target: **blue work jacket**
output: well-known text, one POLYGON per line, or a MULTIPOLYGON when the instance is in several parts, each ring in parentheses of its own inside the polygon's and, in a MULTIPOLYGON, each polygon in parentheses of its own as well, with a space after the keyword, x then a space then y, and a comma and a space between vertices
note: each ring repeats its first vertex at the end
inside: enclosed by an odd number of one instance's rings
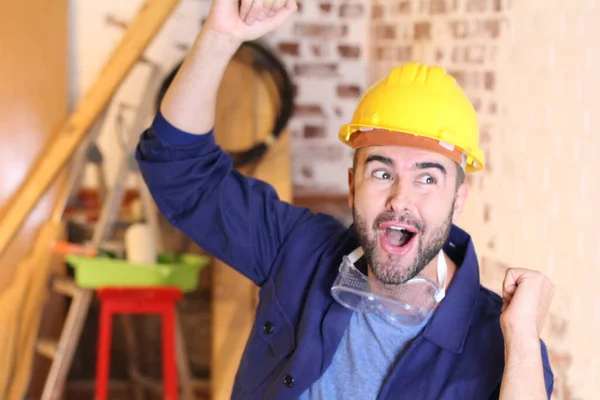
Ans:
MULTIPOLYGON (((136 155, 143 176, 160 210, 169 221, 209 253, 237 270, 260 287, 260 298, 254 323, 235 380, 232 399, 288 400, 296 398, 314 383, 329 366, 351 317, 351 312, 336 302, 329 292, 343 257, 360 245, 355 230, 347 227, 331 216, 320 214, 281 201, 270 184, 243 175, 233 169, 231 159, 216 143, 212 132, 205 135, 190 135, 171 126, 159 112, 150 128, 142 134, 136 155)), ((391 372, 377 399, 477 400, 498 398, 504 365, 504 343, 499 323, 502 301, 498 295, 481 286, 478 263, 472 240, 466 232, 453 225, 444 251, 459 267, 446 296, 429 322, 391 372)), ((548 396, 553 391, 553 377, 545 345, 540 345, 548 396)), ((347 382, 359 386, 361 382, 347 382)))

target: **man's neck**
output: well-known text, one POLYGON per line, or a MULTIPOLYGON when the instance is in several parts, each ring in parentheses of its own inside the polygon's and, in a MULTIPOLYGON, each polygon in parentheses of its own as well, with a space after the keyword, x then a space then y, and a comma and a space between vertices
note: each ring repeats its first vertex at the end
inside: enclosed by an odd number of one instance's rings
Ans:
POLYGON ((456 273, 457 267, 455 263, 444 253, 442 252, 431 261, 423 270, 421 274, 435 282, 439 285, 441 284, 438 279, 438 258, 441 256, 445 257, 446 262, 447 266, 447 275, 445 285, 445 289, 448 289, 456 273))

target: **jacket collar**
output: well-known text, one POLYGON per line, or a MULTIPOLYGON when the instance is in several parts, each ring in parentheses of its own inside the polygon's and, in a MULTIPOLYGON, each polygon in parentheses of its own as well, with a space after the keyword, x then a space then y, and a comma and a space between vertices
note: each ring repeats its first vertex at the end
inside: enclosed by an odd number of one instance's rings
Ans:
POLYGON ((457 271, 447 291, 446 296, 435 312, 423 333, 424 337, 441 348, 460 354, 463 350, 465 341, 476 312, 480 285, 479 267, 473 243, 470 235, 456 226, 452 226, 449 237, 443 250, 453 261, 457 266, 457 271))

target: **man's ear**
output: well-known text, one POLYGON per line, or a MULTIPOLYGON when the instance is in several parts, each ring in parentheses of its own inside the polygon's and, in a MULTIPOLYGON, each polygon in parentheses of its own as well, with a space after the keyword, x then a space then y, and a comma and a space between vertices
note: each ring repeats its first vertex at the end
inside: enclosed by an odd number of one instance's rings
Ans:
POLYGON ((354 169, 349 167, 348 172, 348 184, 349 188, 348 195, 348 204, 351 210, 353 208, 354 202, 355 184, 354 169))
POLYGON ((466 180, 458 187, 457 191, 454 204, 453 219, 453 223, 455 223, 461 215, 468 197, 469 192, 469 188, 466 180))

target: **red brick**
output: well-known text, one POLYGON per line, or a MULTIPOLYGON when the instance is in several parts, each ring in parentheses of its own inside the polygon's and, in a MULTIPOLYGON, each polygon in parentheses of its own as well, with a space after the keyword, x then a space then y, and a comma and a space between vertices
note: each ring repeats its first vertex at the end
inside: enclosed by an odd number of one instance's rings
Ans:
POLYGON ((351 45, 340 45, 339 44, 338 49, 339 54, 342 58, 353 59, 359 58, 361 54, 361 50, 359 46, 351 45))
POLYGON ((332 4, 330 3, 320 3, 319 8, 325 13, 330 13, 332 9, 332 4))
POLYGON ((296 104, 294 112, 294 116, 313 117, 325 117, 325 114, 321 106, 316 104, 296 104))
POLYGON ((501 20, 497 19, 491 19, 493 20, 489 20, 483 21, 483 30, 487 33, 487 37, 494 39, 499 37, 500 35, 500 28, 501 20))
POLYGON ((417 40, 424 40, 431 39, 431 23, 427 21, 422 21, 424 22, 418 22, 414 24, 414 39, 417 40))
POLYGON ((448 70, 448 74, 453 77, 454 77, 458 84, 460 86, 464 88, 466 85, 466 75, 464 71, 454 70, 448 70))
MULTIPOLYGON (((472 101, 473 106, 477 113, 478 113, 481 111, 482 105, 482 100, 479 98, 473 98, 472 101)), ((467 84, 468 85, 464 85, 464 87, 468 88, 471 86, 467 84)))
POLYGON ((493 91, 495 88, 495 73, 492 71, 486 71, 484 74, 484 86, 486 90, 493 91))
POLYGON ((306 37, 328 39, 337 39, 345 37, 348 33, 348 29, 347 25, 313 23, 296 23, 294 29, 295 34, 301 37, 306 37))
POLYGON ((382 61, 387 60, 386 48, 380 47, 376 47, 374 50, 374 56, 376 61, 382 61))
POLYGON ((400 46, 396 48, 396 56, 395 60, 400 62, 404 62, 411 61, 413 58, 413 46, 400 46))
POLYGON ((475 39, 495 39, 499 37, 501 33, 501 25, 505 19, 485 19, 483 20, 469 20, 454 21, 450 22, 449 27, 453 37, 456 39, 462 39, 466 38, 475 39))
POLYGON ((330 144, 332 145, 320 143, 312 145, 302 146, 302 151, 303 159, 315 160, 319 160, 336 161, 341 159, 344 155, 345 146, 340 146, 337 144, 330 144))
POLYGON ((395 39, 396 37, 396 26, 394 25, 380 25, 375 27, 375 38, 378 39, 395 39))
POLYGON ((468 25, 467 21, 454 21, 450 22, 450 29, 454 38, 457 39, 462 39, 468 37, 469 32, 468 25))
POLYGON ((332 77, 337 76, 338 72, 338 68, 336 63, 303 63, 301 64, 296 64, 294 67, 294 71, 297 76, 326 77, 332 77))
POLYGON ((444 53, 442 49, 438 48, 435 52, 435 61, 438 63, 443 61, 444 59, 444 53))
POLYGON ((299 43, 295 42, 282 42, 278 44, 278 51, 283 54, 291 55, 295 56, 299 56, 300 52, 300 50, 299 43))
POLYGON ((363 4, 358 3, 356 4, 349 4, 345 3, 347 4, 342 4, 340 7, 340 17, 347 18, 359 18, 363 16, 364 14, 364 8, 363 4))
POLYGON ((396 8, 396 13, 401 14, 410 14, 412 11, 412 4, 410 0, 404 0, 397 3, 396 8))
POLYGON ((456 46, 452 48, 452 54, 451 59, 453 63, 460 63, 464 60, 464 56, 465 48, 461 46, 456 46))
POLYGON ((308 165, 304 165, 303 167, 302 165, 301 172, 302 176, 306 178, 313 178, 314 176, 314 171, 312 166, 308 165))
POLYGON ((355 85, 340 85, 337 87, 337 91, 338 97, 343 98, 357 98, 361 95, 361 90, 359 86, 355 85))
POLYGON ((447 13, 448 9, 446 0, 431 0, 430 7, 430 13, 434 15, 438 14, 442 15, 447 13))
POLYGON ((324 57, 328 55, 328 51, 329 45, 328 43, 320 43, 316 44, 312 44, 310 48, 313 55, 318 58, 324 57))
POLYGON ((466 0, 465 11, 468 13, 474 13, 485 12, 487 7, 486 6, 487 0, 466 0))
POLYGON ((326 131, 324 126, 305 125, 304 130, 304 137, 307 138, 316 138, 325 137, 326 135, 326 131))
POLYGON ((380 4, 374 4, 372 7, 372 13, 371 17, 374 19, 378 20, 382 18, 384 13, 383 10, 384 10, 382 5, 380 4))

